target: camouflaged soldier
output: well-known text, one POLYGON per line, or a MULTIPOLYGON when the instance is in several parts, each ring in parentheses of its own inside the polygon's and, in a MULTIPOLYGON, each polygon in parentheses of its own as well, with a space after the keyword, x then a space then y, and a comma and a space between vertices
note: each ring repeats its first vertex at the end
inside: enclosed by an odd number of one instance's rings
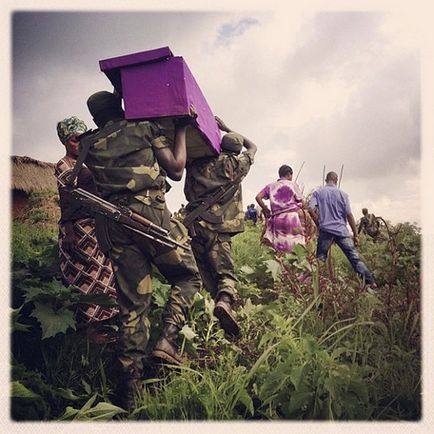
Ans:
MULTIPOLYGON (((177 364, 181 362, 176 341, 178 334, 184 323, 194 295, 201 287, 200 276, 191 249, 171 248, 139 235, 112 220, 104 219, 97 221, 98 240, 106 249, 112 262, 117 283, 120 314, 120 352, 119 359, 123 376, 122 400, 126 408, 132 408, 135 396, 142 386, 141 378, 143 369, 142 361, 148 341, 150 325, 148 318, 152 292, 151 277, 151 264, 155 264, 172 286, 163 315, 163 332, 152 353, 153 357, 177 364)), ((113 204, 126 206, 158 225, 170 231, 170 236, 180 242, 186 242, 189 236, 184 226, 172 218, 165 201, 166 175, 175 180, 181 180, 186 161, 185 126, 178 121, 175 134, 175 142, 172 149, 159 123, 149 121, 125 121, 120 98, 112 93, 101 91, 90 96, 87 102, 89 110, 99 128, 91 137, 91 144, 85 161, 87 166, 91 170, 100 195, 113 204)))
POLYGON ((244 213, 242 203, 241 181, 247 174, 253 162, 257 147, 249 140, 239 134, 231 131, 220 119, 216 117, 219 128, 228 133, 223 137, 221 145, 222 151, 218 157, 207 157, 195 160, 188 165, 184 191, 186 197, 189 202, 186 208, 186 218, 207 198, 220 188, 235 182, 237 187, 234 194, 225 196, 211 207, 189 226, 189 230, 192 237, 192 247, 205 289, 210 293, 216 302, 214 313, 219 320, 222 328, 228 333, 234 335, 239 335, 239 327, 236 321, 231 307, 237 294, 235 285, 237 280, 234 271, 234 266, 231 253, 231 237, 244 231, 244 213), (240 154, 243 146, 248 150, 240 154))
POLYGON ((377 217, 373 214, 369 213, 367 208, 363 208, 362 211, 363 216, 360 220, 358 231, 358 235, 362 231, 366 234, 373 238, 375 241, 379 234, 380 230, 380 223, 377 217))

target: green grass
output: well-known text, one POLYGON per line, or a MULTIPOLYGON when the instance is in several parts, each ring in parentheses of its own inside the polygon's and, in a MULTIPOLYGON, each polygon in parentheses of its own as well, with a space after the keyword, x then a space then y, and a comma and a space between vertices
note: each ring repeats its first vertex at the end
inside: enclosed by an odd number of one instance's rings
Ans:
MULTIPOLYGON (((30 315, 33 308, 31 302, 14 304, 15 311, 13 375, 14 386, 13 417, 19 420, 108 420, 112 419, 149 420, 419 420, 421 416, 420 277, 420 234, 417 228, 405 224, 392 242, 373 243, 370 239, 362 237, 360 250, 368 266, 376 275, 381 285, 375 295, 367 292, 338 249, 332 249, 332 263, 321 267, 316 260, 314 243, 276 261, 271 251, 259 244, 260 228, 248 225, 246 232, 233 238, 233 248, 240 298, 236 311, 243 332, 238 340, 225 336, 212 312, 214 303, 205 291, 197 294, 180 344, 189 362, 180 369, 158 368, 146 360, 145 391, 134 412, 128 415, 114 406, 117 374, 115 370, 113 348, 91 345, 82 331, 68 330, 46 339, 42 338, 40 327, 30 315)), ((55 281, 56 231, 47 227, 14 223, 12 236, 13 270, 13 294, 20 293, 20 300, 45 300, 46 305, 68 303, 68 292, 49 282, 55 281)), ((153 325, 148 352, 157 338, 161 325, 161 314, 169 287, 154 277, 154 291, 150 320, 153 325)))

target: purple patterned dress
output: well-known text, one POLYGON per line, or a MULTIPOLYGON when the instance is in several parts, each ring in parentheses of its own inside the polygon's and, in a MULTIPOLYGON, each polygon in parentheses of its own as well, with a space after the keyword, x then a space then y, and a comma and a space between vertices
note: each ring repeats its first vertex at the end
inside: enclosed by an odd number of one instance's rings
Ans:
POLYGON ((300 220, 298 212, 302 207, 302 196, 296 183, 286 179, 279 179, 279 180, 266 186, 261 192, 264 196, 264 199, 269 199, 272 216, 266 220, 266 226, 262 241, 276 250, 284 252, 291 252, 296 244, 305 244, 305 238, 302 224, 300 220))

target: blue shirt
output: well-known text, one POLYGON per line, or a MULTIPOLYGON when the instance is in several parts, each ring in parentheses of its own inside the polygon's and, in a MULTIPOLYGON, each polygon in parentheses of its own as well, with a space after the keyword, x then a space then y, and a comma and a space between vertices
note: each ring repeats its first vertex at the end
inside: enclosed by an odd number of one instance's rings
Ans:
POLYGON ((347 215, 351 213, 351 211, 348 194, 337 188, 336 184, 330 183, 314 192, 309 203, 309 208, 319 207, 319 229, 338 236, 349 236, 349 232, 347 226, 347 215))

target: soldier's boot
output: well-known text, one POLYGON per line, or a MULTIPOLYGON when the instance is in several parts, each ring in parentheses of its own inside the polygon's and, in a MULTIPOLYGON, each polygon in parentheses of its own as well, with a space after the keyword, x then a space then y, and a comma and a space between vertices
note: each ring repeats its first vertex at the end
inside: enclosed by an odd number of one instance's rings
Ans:
POLYGON ((236 322, 234 314, 231 307, 232 303, 232 299, 227 293, 222 293, 219 297, 214 309, 214 314, 219 320, 221 328, 227 333, 234 336, 238 336, 240 332, 240 328, 237 322, 236 322))
POLYGON ((165 324, 162 333, 155 346, 151 354, 151 357, 161 362, 166 363, 181 365, 183 360, 181 356, 178 351, 178 347, 177 340, 179 332, 179 328, 175 325, 171 324, 165 324))
POLYGON ((122 382, 119 392, 119 405, 130 413, 134 409, 143 392, 143 382, 141 378, 125 377, 122 382))

